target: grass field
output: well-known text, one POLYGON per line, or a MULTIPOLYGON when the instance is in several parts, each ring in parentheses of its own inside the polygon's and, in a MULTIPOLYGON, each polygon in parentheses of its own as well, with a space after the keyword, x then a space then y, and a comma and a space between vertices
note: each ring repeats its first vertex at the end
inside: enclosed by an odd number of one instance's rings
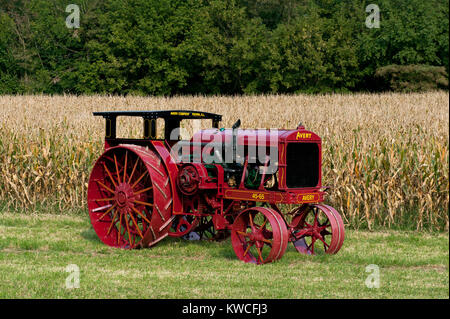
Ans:
POLYGON ((237 261, 229 240, 219 243, 167 239, 151 249, 129 251, 110 248, 99 241, 89 222, 87 214, 56 215, 43 212, 39 214, 21 214, 2 211, 0 215, 0 298, 449 298, 449 233, 425 233, 406 231, 366 231, 348 230, 344 246, 337 255, 306 256, 298 254, 291 245, 282 259, 278 262, 261 266, 257 266, 237 261), (370 264, 377 264, 380 270, 380 288, 366 288, 365 281, 368 275, 365 268, 370 264), (65 268, 70 264, 76 264, 80 270, 80 287, 72 289, 65 288, 66 279, 69 274, 65 268))

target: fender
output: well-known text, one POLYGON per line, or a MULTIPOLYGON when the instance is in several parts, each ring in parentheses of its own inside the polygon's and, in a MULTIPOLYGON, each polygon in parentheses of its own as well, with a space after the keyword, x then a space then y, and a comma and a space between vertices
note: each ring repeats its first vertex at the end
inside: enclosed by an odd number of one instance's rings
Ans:
POLYGON ((172 191, 173 197, 172 210, 172 214, 182 214, 183 212, 181 200, 181 195, 176 185, 176 180, 178 173, 178 167, 172 157, 170 153, 167 149, 163 141, 155 141, 155 140, 151 142, 153 146, 156 151, 160 156, 167 170, 172 191))

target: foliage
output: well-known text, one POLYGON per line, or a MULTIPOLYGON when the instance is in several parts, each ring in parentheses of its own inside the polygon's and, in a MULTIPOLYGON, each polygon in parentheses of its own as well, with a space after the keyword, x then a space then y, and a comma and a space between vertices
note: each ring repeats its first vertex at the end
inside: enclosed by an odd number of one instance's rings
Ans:
POLYGON ((449 49, 448 1, 432 0, 425 2, 418 0, 381 0, 377 2, 381 13, 380 28, 369 29, 365 25, 366 16, 365 7, 369 4, 354 0, 187 0, 87 0, 79 1, 81 16, 80 29, 70 29, 65 26, 67 0, 26 0, 0 1, 0 93, 67 93, 86 94, 99 93, 153 95, 194 94, 214 94, 324 92, 340 92, 378 89, 375 71, 390 64, 443 66, 449 72, 449 49))
POLYGON ((374 76, 379 79, 381 83, 381 88, 385 90, 389 90, 397 92, 416 92, 443 89, 448 89, 448 75, 444 67, 440 67, 423 65, 409 65, 405 66, 393 65, 378 68, 374 76))
POLYGON ((11 93, 15 93, 20 92, 20 85, 19 81, 18 74, 20 68, 17 64, 17 62, 12 54, 11 49, 15 39, 14 34, 14 22, 9 16, 5 14, 0 11, 0 94, 11 93))

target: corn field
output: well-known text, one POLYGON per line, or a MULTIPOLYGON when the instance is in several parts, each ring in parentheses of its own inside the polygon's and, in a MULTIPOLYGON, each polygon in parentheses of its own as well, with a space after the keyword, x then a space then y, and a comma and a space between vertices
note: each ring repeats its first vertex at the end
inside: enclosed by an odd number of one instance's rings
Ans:
MULTIPOLYGON (((296 128, 300 122, 323 138, 323 185, 333 186, 326 200, 343 214, 345 223, 351 227, 397 227, 421 230, 448 230, 449 180, 449 92, 432 92, 420 94, 407 94, 297 95, 293 96, 283 95, 228 97, 191 97, 83 96, 0 96, 1 113, 0 118, 0 200, 4 207, 32 212, 40 207, 49 207, 60 212, 85 209, 87 185, 90 171, 103 149, 104 119, 92 116, 92 111, 127 110, 190 109, 223 114, 222 127, 230 127, 240 117, 243 128, 296 128)), ((139 135, 142 131, 142 124, 133 119, 118 120, 118 135, 139 135)))

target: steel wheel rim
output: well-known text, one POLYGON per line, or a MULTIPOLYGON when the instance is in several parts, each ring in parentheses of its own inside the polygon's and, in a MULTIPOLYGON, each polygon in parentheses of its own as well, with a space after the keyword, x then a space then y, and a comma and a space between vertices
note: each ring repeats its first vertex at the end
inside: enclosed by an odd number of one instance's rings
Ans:
POLYGON ((238 258, 245 262, 258 264, 262 264, 271 262, 281 258, 287 246, 288 237, 286 227, 282 218, 273 210, 261 207, 255 207, 243 211, 236 219, 232 228, 231 237, 233 248, 238 258))
POLYGON ((127 249, 142 247, 142 241, 151 224, 153 201, 153 189, 150 174, 143 160, 136 153, 124 148, 115 148, 104 153, 95 164, 91 174, 88 189, 88 204, 91 222, 99 238, 107 245, 127 249))
POLYGON ((318 253, 334 254, 339 250, 343 243, 344 229, 342 220, 336 211, 331 211, 329 206, 319 205, 310 205, 301 209, 293 219, 290 225, 291 233, 291 240, 298 252, 305 254, 314 255, 318 253))

